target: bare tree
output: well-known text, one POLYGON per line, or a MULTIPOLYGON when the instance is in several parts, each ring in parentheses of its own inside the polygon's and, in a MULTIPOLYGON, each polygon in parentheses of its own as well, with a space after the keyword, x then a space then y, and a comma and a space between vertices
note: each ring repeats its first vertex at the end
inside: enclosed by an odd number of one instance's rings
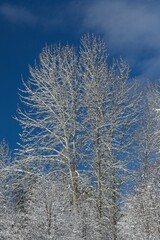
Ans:
POLYGON ((19 116, 19 121, 23 129, 21 151, 19 151, 19 155, 24 162, 28 169, 37 168, 39 163, 40 172, 48 164, 63 175, 70 184, 72 195, 72 202, 74 206, 76 203, 76 173, 78 170, 78 166, 80 158, 78 151, 77 134, 79 130, 79 122, 77 119, 77 114, 80 108, 80 85, 78 81, 77 58, 74 48, 67 46, 65 47, 58 46, 54 47, 45 47, 40 56, 40 65, 30 69, 31 76, 28 82, 24 84, 25 90, 22 91, 21 97, 22 101, 28 108, 24 111, 18 110, 19 116))
POLYGON ((142 105, 142 114, 140 119, 139 117, 138 128, 138 132, 136 135, 137 143, 135 147, 136 149, 135 175, 137 179, 134 181, 135 189, 129 197, 125 205, 125 209, 123 213, 124 214, 119 223, 120 233, 122 233, 122 239, 148 239, 146 240, 155 239, 159 239, 160 228, 159 217, 159 199, 160 195, 159 182, 159 150, 160 146, 159 129, 159 112, 158 108, 159 104, 159 88, 157 84, 153 84, 149 83, 146 87, 143 86, 144 90, 143 91, 144 95, 141 103, 142 105))
MULTIPOLYGON (((34 174, 35 173, 50 172, 58 174, 62 177, 63 181, 68 184, 71 197, 67 199, 73 207, 73 213, 77 214, 83 192, 79 186, 80 182, 81 172, 84 172, 90 179, 91 184, 94 190, 92 205, 92 211, 88 211, 88 215, 81 216, 81 220, 93 215, 94 223, 93 228, 96 229, 95 239, 117 239, 117 224, 119 217, 119 209, 123 199, 122 188, 128 181, 127 171, 133 144, 133 135, 137 124, 139 97, 136 93, 137 89, 134 81, 129 79, 129 67, 122 59, 113 61, 113 64, 107 63, 107 58, 106 47, 102 39, 87 35, 82 38, 80 48, 77 52, 73 47, 65 46, 45 47, 40 56, 40 63, 33 68, 30 67, 30 77, 27 82, 24 82, 24 88, 21 92, 20 96, 24 107, 18 108, 18 120, 22 127, 21 142, 19 152, 18 150, 17 164, 22 171, 34 174)), ((87 238, 86 224, 83 224, 83 239, 87 238)), ((84 206, 88 206, 87 198, 84 198, 84 206)))
POLYGON ((106 47, 103 41, 93 36, 92 37, 88 36, 83 37, 81 43, 81 67, 85 96, 84 104, 86 109, 86 116, 84 116, 84 121, 83 126, 86 126, 86 148, 89 154, 86 156, 87 160, 90 155, 90 166, 93 171, 94 176, 97 186, 97 206, 100 231, 99 239, 117 239, 117 232, 116 227, 118 220, 118 212, 119 208, 117 204, 122 202, 121 193, 121 185, 127 183, 126 174, 129 153, 133 144, 133 133, 137 122, 139 97, 135 92, 136 90, 134 81, 130 82, 128 65, 121 59, 118 61, 114 61, 111 65, 107 63, 106 47), (106 226, 110 227, 106 232, 106 226))

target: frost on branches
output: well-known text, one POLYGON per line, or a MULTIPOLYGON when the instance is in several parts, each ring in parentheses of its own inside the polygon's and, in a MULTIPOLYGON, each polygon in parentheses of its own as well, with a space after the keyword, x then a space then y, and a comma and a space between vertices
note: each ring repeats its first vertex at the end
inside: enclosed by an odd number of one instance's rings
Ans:
POLYGON ((55 45, 50 47, 46 46, 41 52, 39 62, 33 67, 29 67, 30 75, 27 81, 23 80, 23 88, 20 92, 21 105, 18 109, 17 119, 22 128, 20 145, 12 158, 8 158, 9 150, 2 144, 0 150, 1 185, 0 192, 1 209, 0 214, 0 239, 67 240, 86 240, 159 239, 159 177, 157 169, 159 168, 159 115, 158 106, 159 86, 142 87, 135 79, 130 78, 128 65, 123 59, 113 60, 108 59, 108 55, 105 44, 99 37, 85 35, 81 40, 79 47, 55 45))

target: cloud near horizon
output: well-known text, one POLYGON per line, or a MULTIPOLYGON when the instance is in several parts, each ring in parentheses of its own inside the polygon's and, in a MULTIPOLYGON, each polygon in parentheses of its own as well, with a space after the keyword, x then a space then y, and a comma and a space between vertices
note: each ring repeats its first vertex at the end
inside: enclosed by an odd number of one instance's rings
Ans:
POLYGON ((127 59, 131 66, 137 70, 139 77, 144 78, 160 78, 160 10, 160 1, 151 1, 137 0, 133 1, 127 0, 117 0, 113 1, 107 0, 100 0, 98 1, 89 2, 84 12, 84 25, 88 31, 92 30, 92 31, 103 35, 106 41, 110 51, 114 54, 118 54, 127 59))

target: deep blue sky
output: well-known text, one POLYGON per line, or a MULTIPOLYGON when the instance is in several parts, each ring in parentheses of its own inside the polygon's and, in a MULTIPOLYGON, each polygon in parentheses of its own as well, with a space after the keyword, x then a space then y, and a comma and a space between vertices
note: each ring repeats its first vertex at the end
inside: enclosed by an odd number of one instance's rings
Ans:
POLYGON ((87 32, 99 34, 104 38, 107 44, 109 52, 111 56, 121 56, 127 60, 131 67, 133 75, 137 75, 140 81, 150 78, 154 80, 160 77, 160 1, 156 0, 137 0, 133 1, 129 0, 63 0, 12 0, 4 1, 0 0, 0 139, 5 138, 8 142, 12 149, 16 147, 16 143, 18 140, 18 134, 20 131, 18 124, 13 118, 16 113, 18 98, 17 90, 21 87, 21 75, 26 80, 28 76, 28 64, 33 65, 41 50, 46 44, 57 43, 60 41, 64 43, 68 42, 77 45, 80 37, 87 32))

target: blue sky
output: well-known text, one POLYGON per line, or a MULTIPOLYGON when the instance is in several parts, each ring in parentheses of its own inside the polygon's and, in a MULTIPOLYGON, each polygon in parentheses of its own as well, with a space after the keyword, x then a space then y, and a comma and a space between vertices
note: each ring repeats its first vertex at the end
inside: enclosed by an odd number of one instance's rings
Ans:
POLYGON ((114 57, 121 56, 128 61, 131 67, 133 76, 135 75, 142 81, 149 79, 155 80, 160 77, 160 1, 156 0, 59 0, 12 0, 4 1, 0 0, 0 97, 0 139, 5 138, 9 143, 12 149, 16 147, 16 143, 18 140, 18 134, 20 131, 18 124, 13 118, 16 113, 18 98, 17 90, 21 87, 21 77, 27 80, 28 74, 28 64, 33 65, 41 50, 46 44, 57 43, 60 41, 64 43, 68 42, 77 45, 81 36, 85 33, 91 33, 100 34, 104 39, 108 47, 109 54, 114 57))

